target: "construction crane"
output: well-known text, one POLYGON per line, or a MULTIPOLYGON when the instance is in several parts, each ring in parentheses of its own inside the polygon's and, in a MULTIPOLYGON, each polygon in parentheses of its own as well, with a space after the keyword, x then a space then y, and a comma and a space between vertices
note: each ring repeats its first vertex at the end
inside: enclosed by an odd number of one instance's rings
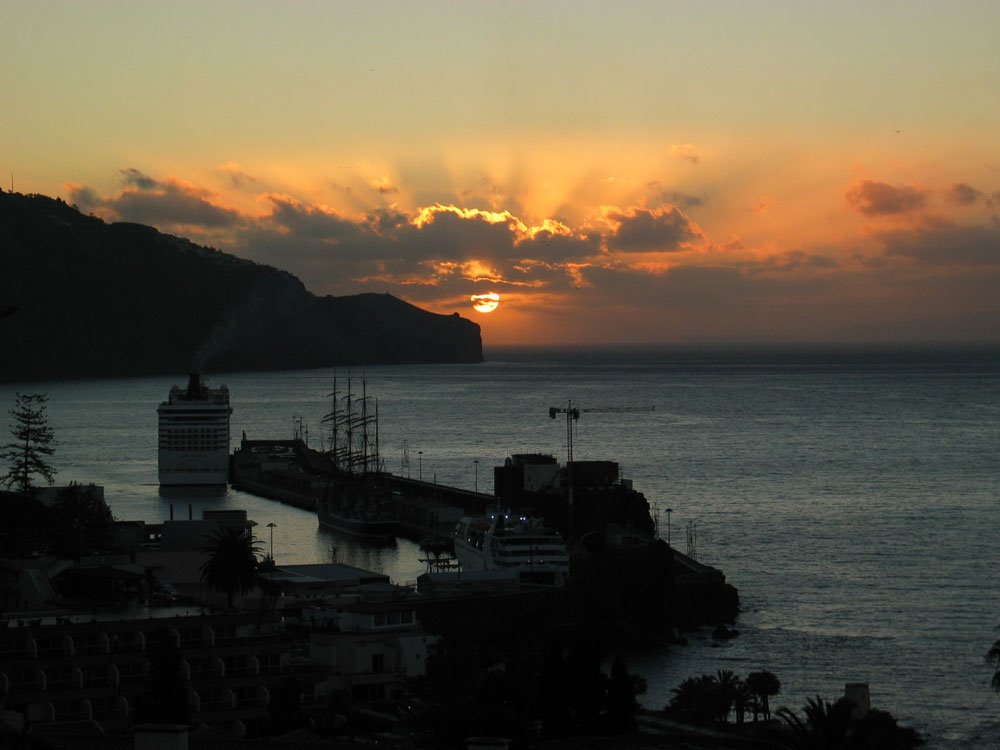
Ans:
POLYGON ((549 407, 549 419, 555 419, 558 414, 562 413, 566 415, 567 431, 567 463, 573 463, 573 422, 580 418, 581 413, 614 413, 647 412, 655 410, 655 406, 640 407, 618 406, 594 407, 581 409, 573 406, 572 401, 568 399, 566 407, 549 407))
POLYGON ((573 423, 580 418, 581 413, 616 412, 639 412, 654 411, 656 406, 640 407, 616 406, 586 408, 582 409, 573 406, 571 400, 567 400, 566 407, 549 407, 549 419, 555 419, 558 414, 566 414, 567 444, 567 483, 568 487, 567 498, 568 505, 567 528, 567 542, 572 544, 573 535, 573 423))

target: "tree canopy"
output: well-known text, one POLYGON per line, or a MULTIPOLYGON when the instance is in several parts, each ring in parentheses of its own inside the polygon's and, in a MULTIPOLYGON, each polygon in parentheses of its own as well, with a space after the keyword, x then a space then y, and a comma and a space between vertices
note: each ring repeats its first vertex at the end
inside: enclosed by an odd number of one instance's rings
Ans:
POLYGON ((254 587, 259 567, 259 543, 254 540, 250 528, 227 526, 221 528, 208 536, 208 544, 202 549, 210 556, 200 567, 202 581, 211 589, 225 595, 229 608, 232 608, 235 598, 247 594, 254 587))
POLYGON ((94 484, 84 485, 73 483, 60 491, 48 513, 49 521, 47 535, 50 550, 55 554, 69 558, 78 558, 82 555, 108 552, 113 545, 112 532, 115 520, 108 505, 94 484))
POLYGON ((11 431, 14 441, 3 445, 0 456, 10 464, 9 469, 2 481, 5 486, 25 495, 31 495, 34 476, 40 476, 51 485, 56 471, 46 459, 54 453, 53 443, 54 433, 47 420, 46 411, 47 396, 43 394, 24 394, 18 393, 14 408, 9 412, 14 421, 11 431))

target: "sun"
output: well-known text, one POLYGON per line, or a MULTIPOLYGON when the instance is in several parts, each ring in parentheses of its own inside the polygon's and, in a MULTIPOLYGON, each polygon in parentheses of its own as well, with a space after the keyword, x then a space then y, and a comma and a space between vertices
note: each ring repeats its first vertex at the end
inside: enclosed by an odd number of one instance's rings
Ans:
POLYGON ((473 303, 473 309, 481 313, 490 313, 497 309, 500 303, 500 294, 493 292, 474 295, 470 298, 473 303))

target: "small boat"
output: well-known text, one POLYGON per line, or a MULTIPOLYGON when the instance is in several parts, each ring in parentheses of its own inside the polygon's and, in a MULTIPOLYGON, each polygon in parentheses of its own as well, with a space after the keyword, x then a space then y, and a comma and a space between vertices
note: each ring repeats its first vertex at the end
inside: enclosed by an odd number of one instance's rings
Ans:
POLYGON ((464 571, 516 570, 522 581, 562 586, 569 571, 569 553, 563 537, 552 529, 544 527, 541 519, 507 512, 497 512, 483 517, 463 517, 456 525, 453 538, 454 551, 464 571))

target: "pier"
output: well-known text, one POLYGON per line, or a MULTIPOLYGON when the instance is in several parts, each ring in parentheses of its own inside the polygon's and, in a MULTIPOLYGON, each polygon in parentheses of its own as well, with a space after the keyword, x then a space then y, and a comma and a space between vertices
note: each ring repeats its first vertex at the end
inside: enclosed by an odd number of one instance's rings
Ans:
MULTIPOLYGON (((327 454, 308 448, 302 440, 248 440, 244 438, 231 459, 231 483, 234 488, 313 512, 332 482, 335 468, 327 454)), ((495 496, 396 475, 379 471, 378 476, 391 490, 391 509, 399 525, 402 536, 418 541, 431 537, 450 537, 456 523, 463 515, 480 516, 495 508, 499 501, 495 496)))

